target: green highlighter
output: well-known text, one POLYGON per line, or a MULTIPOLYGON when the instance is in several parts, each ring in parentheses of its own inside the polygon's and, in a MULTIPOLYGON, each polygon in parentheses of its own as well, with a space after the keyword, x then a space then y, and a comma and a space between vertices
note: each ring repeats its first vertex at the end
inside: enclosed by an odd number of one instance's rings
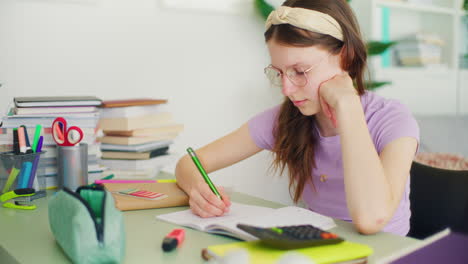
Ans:
POLYGON ((42 126, 38 124, 39 125, 36 125, 35 131, 35 135, 33 141, 32 149, 34 153, 36 152, 38 144, 42 129, 42 126))
POLYGON ((186 149, 188 153, 191 157, 197 168, 203 177, 205 181, 209 186, 212 191, 218 198, 222 200, 222 198, 215 186, 212 182, 202 165, 196 154, 192 148, 190 147, 186 149))

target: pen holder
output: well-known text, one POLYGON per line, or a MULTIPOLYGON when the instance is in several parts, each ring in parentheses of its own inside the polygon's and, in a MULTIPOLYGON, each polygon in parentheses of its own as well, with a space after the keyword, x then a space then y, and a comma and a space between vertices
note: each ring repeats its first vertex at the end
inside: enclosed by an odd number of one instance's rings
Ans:
POLYGON ((84 143, 80 143, 79 145, 71 146, 57 146, 57 176, 58 188, 62 189, 66 187, 74 191, 80 186, 87 185, 88 179, 88 145, 84 143))
POLYGON ((37 192, 46 189, 46 186, 44 172, 44 168, 39 166, 39 161, 40 157, 44 152, 25 154, 19 154, 17 155, 12 152, 4 152, 0 154, 0 195, 7 192, 17 189, 26 188, 34 188, 37 192))

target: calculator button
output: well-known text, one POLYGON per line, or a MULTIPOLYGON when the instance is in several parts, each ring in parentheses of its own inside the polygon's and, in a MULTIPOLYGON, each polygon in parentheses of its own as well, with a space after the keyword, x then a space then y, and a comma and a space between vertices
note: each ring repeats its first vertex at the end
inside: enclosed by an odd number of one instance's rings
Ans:
POLYGON ((338 243, 343 241, 343 239, 332 233, 330 233, 310 225, 283 226, 277 227, 264 228, 241 224, 238 224, 237 227, 258 238, 264 243, 269 246, 282 249, 292 249, 317 246, 338 243))

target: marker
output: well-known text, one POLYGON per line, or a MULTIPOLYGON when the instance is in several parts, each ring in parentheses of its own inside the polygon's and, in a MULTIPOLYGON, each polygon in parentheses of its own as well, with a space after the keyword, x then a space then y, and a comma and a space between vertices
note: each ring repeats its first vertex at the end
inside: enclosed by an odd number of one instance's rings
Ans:
POLYGON ((38 143, 36 147, 36 152, 41 152, 42 150, 43 143, 44 137, 42 136, 40 136, 38 142, 38 143))
POLYGON ((185 236, 185 230, 183 229, 174 229, 167 235, 164 237, 162 245, 162 249, 166 252, 172 251, 175 248, 179 246, 183 243, 185 236))
POLYGON ((202 165, 193 149, 190 147, 186 149, 188 153, 191 157, 197 168, 202 175, 205 181, 209 186, 212 191, 218 198, 222 200, 222 198, 215 186, 212 182, 202 165))
POLYGON ((39 123, 38 125, 36 125, 34 138, 33 141, 32 148, 33 152, 37 152, 37 146, 41 133, 42 127, 39 123))
POLYGON ((17 188, 27 188, 28 182, 29 182, 29 178, 31 174, 32 168, 32 162, 23 162, 20 173, 17 185, 17 188))
MULTIPOLYGON (((6 183, 2 191, 4 193, 8 192, 10 189, 10 188, 17 177, 20 171, 20 170, 14 167, 13 167, 10 173, 6 183)), ((14 189, 16 189, 15 187, 14 189)))
POLYGON ((33 186, 34 181, 39 161, 39 155, 41 154, 36 154, 36 155, 32 164, 32 168, 28 179, 27 186, 24 188, 32 188, 33 186))
POLYGON ((108 179, 110 180, 101 179, 99 180, 95 180, 96 185, 97 184, 110 183, 155 183, 158 181, 152 180, 114 180, 108 179))
POLYGON ((24 134, 26 146, 26 153, 28 153, 28 154, 33 152, 31 148, 30 141, 29 142, 29 137, 28 135, 26 126, 22 125, 21 127, 25 128, 24 129, 24 134))
MULTIPOLYGON (((30 177, 29 178, 27 187, 30 188, 34 187, 33 186, 36 174, 40 156, 40 154, 36 154, 33 164, 30 177)), ((43 136, 40 136, 38 142, 36 146, 36 153, 40 153, 42 149, 43 141, 43 136)))
POLYGON ((13 130, 13 151, 15 155, 18 155, 20 153, 19 144, 18 130, 19 129, 15 128, 13 130))
POLYGON ((176 181, 176 179, 160 179, 156 180, 158 183, 175 183, 176 181))
POLYGON ((24 127, 19 127, 18 130, 18 137, 20 153, 26 153, 27 148, 26 147, 25 136, 24 131, 24 127))

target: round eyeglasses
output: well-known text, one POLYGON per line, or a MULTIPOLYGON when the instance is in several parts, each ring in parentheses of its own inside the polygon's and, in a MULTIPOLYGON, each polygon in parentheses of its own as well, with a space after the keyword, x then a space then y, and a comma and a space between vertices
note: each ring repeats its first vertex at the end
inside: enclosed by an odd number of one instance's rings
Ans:
POLYGON ((283 72, 272 65, 271 64, 264 68, 264 72, 267 77, 270 81, 272 85, 282 87, 282 82, 283 74, 287 76, 287 77, 293 84, 297 86, 302 87, 307 85, 308 81, 307 73, 319 65, 324 59, 329 56, 324 56, 319 62, 312 66, 304 70, 299 67, 300 66, 295 65, 289 67, 283 72))

